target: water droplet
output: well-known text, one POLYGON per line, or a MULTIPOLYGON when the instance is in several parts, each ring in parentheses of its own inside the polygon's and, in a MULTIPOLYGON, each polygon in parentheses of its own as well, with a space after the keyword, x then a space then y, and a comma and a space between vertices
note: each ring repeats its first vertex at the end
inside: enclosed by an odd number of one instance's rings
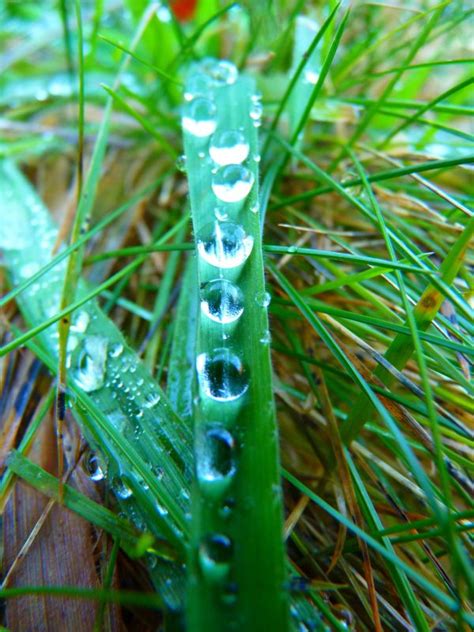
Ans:
POLYGON ((112 488, 115 493, 117 497, 123 500, 130 498, 133 494, 132 490, 124 481, 119 478, 115 478, 112 484, 112 488))
POLYGON ((319 79, 320 73, 315 71, 311 69, 305 69, 304 74, 304 79, 309 83, 313 85, 315 85, 319 79))
POLYGON ((213 161, 221 166, 226 165, 242 163, 247 157, 249 153, 249 145, 242 132, 235 130, 225 130, 221 131, 217 131, 212 137, 209 148, 209 153, 213 161))
POLYGON ((211 494, 218 495, 228 486, 236 470, 234 459, 235 441, 231 434, 223 428, 219 427, 215 427, 207 430, 201 438, 200 436, 198 441, 197 464, 197 475, 200 485, 211 494))
POLYGON ((271 295, 266 291, 261 291, 256 293, 255 300, 257 304, 257 305, 264 308, 268 307, 271 301, 271 295))
POLYGON ((225 202, 231 203, 240 201, 247 197, 254 183, 254 174, 244 166, 231 164, 221 167, 214 175, 212 179, 212 189, 217 198, 225 202))
POLYGON ((87 473, 92 481, 97 482, 104 480, 106 468, 102 463, 99 456, 92 453, 90 453, 85 463, 85 468, 87 473))
POLYGON ((205 226, 198 234, 197 245, 199 255, 208 263, 213 266, 227 269, 236 267, 242 265, 250 255, 253 245, 253 237, 245 232, 242 226, 231 222, 220 222, 216 221, 205 226))
POLYGON ((74 319, 73 323, 70 329, 75 332, 82 333, 86 331, 90 321, 90 315, 85 311, 80 311, 74 319))
POLYGON ((169 23, 172 21, 172 17, 171 13, 169 9, 165 4, 159 3, 159 4, 156 10, 156 15, 159 21, 163 23, 169 23))
POLYGON ((237 601, 238 591, 238 587, 237 583, 233 582, 229 582, 225 587, 221 595, 221 598, 224 604, 230 606, 234 605, 237 601))
POLYGON ((219 515, 224 519, 226 519, 230 517, 235 507, 235 499, 233 498, 226 498, 219 509, 219 515))
POLYGON ((207 137, 214 133, 217 124, 216 113, 216 107, 213 102, 206 98, 202 97, 197 97, 184 105, 183 111, 182 124, 184 129, 191 134, 198 137, 207 137))
POLYGON ((250 207, 250 211, 255 214, 257 214, 259 211, 259 206, 257 202, 250 207))
POLYGON ((211 87, 211 82, 210 78, 206 75, 201 73, 197 73, 192 75, 187 79, 184 94, 184 99, 189 102, 197 97, 204 97, 209 94, 211 87))
POLYGON ((176 160, 176 167, 178 171, 182 172, 186 172, 186 157, 184 154, 179 156, 176 160))
POLYGON ((219 86, 231 85, 235 83, 238 77, 238 69, 232 62, 225 60, 217 61, 208 57, 201 62, 201 66, 203 70, 213 81, 214 85, 219 86))
POLYGON ((161 398, 160 394, 157 392, 149 392, 145 397, 145 407, 150 408, 151 408, 158 404, 161 398))
POLYGON ((219 401, 232 401, 237 399, 243 395, 248 388, 248 380, 245 368, 241 360, 227 349, 223 348, 219 348, 209 354, 205 353, 199 354, 196 361, 197 370, 201 389, 206 396, 219 401))
POLYGON ((262 113, 263 113, 263 109, 262 105, 260 101, 252 101, 249 111, 249 115, 253 122, 254 126, 258 127, 261 123, 262 113))
POLYGON ((231 539, 223 534, 211 534, 204 537, 199 548, 199 558, 202 570, 209 581, 220 581, 224 579, 228 572, 233 552, 233 547, 231 539))
POLYGON ((216 279, 208 282, 202 287, 201 296, 201 307, 202 313, 212 320, 224 324, 235 322, 241 315, 244 309, 243 302, 243 295, 240 289, 235 285, 229 281, 224 279, 216 279))
POLYGON ((114 358, 118 357, 122 354, 123 350, 123 345, 120 343, 115 343, 110 346, 109 353, 109 355, 114 358))
POLYGON ((270 344, 271 340, 271 335, 269 330, 267 329, 263 334, 260 339, 260 341, 261 343, 266 345, 270 344))
POLYGON ((92 392, 98 390, 103 386, 105 377, 105 368, 107 349, 107 339, 97 336, 90 336, 85 339, 81 350, 80 350, 77 362, 77 368, 74 373, 76 384, 86 392, 92 392))

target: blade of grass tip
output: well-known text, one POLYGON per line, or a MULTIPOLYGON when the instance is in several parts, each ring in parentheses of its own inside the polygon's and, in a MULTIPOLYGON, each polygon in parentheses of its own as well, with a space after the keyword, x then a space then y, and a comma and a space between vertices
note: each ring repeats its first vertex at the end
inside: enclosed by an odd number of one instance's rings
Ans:
POLYGON ((350 13, 348 9, 344 14, 329 48, 327 56, 324 60, 318 77, 310 96, 305 105, 305 108, 298 123, 292 133, 290 144, 294 145, 298 139, 308 119, 313 106, 320 93, 322 87, 331 67, 346 27, 350 13))
POLYGON ((66 0, 60 0, 59 8, 63 30, 64 48, 68 72, 71 83, 72 83, 74 75, 74 58, 73 54, 71 32, 69 24, 69 20, 68 9, 66 0))
POLYGON ((207 98, 196 97, 184 106, 182 119, 187 170, 196 247, 201 306, 196 353, 198 392, 195 413, 195 444, 196 478, 192 493, 192 518, 187 601, 188 625, 190 629, 222 632, 235 627, 251 630, 270 629, 276 632, 288 630, 288 596, 285 590, 285 563, 283 541, 281 491, 279 480, 278 444, 273 397, 267 309, 269 298, 265 292, 257 191, 257 132, 261 111, 253 80, 242 76, 230 62, 206 61, 201 65, 191 66, 186 89, 192 94, 195 79, 208 84, 207 98))
MULTIPOLYGON (((378 98, 365 112, 363 117, 350 137, 347 141, 346 146, 350 148, 360 137, 366 129, 378 111, 385 103, 395 87, 403 75, 406 67, 410 65, 415 56, 424 45, 430 34, 440 18, 447 3, 446 2, 434 11, 411 45, 406 56, 401 70, 395 73, 387 84, 378 98)), ((330 173, 335 169, 344 155, 343 149, 338 156, 331 164, 328 170, 330 173)))
MULTIPOLYGON (((276 130, 281 117, 299 83, 301 83, 300 78, 310 60, 312 60, 317 47, 335 16, 339 7, 338 3, 320 28, 303 54, 301 54, 301 60, 297 55, 297 49, 296 51, 297 42, 295 42, 295 49, 293 53, 293 63, 296 67, 289 83, 283 96, 279 102, 278 108, 270 126, 268 135, 263 148, 262 153, 265 159, 267 154, 271 140, 271 133, 276 130)), ((317 70, 313 69, 313 73, 315 72, 319 75, 320 70, 318 58, 318 66, 317 70)), ((306 86, 312 90, 310 82, 306 81, 306 86)), ((307 97, 303 103, 308 101, 307 97)), ((298 120, 302 117, 298 116, 298 120)))

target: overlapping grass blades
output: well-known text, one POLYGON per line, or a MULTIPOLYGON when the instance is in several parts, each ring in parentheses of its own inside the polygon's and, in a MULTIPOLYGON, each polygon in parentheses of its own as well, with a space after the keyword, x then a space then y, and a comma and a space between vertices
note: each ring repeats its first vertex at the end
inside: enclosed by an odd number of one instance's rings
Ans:
POLYGON ((188 584, 188 624, 190 629, 203 630, 257 629, 288 630, 287 594, 285 587, 285 564, 282 537, 282 512, 279 480, 278 447, 272 388, 267 309, 270 299, 265 290, 258 201, 258 153, 257 128, 260 122, 261 106, 253 81, 237 74, 236 68, 227 62, 207 60, 191 68, 185 90, 189 100, 184 106, 183 119, 185 154, 196 247, 201 306, 197 342, 198 399, 195 409, 195 444, 197 479, 193 492, 193 515, 188 584))
MULTIPOLYGON (((192 471, 191 437, 189 428, 181 424, 161 389, 152 379, 118 330, 102 312, 94 301, 88 301, 73 314, 68 354, 68 391, 75 415, 92 448, 99 450, 104 474, 121 502, 123 509, 139 527, 169 541, 178 559, 184 560, 187 525, 184 517, 189 505, 188 489, 192 471)), ((31 276, 49 261, 57 233, 48 213, 29 184, 12 163, 2 161, 0 175, 0 220, 9 226, 8 233, 3 233, 2 248, 6 268, 14 286, 31 276)), ((29 325, 41 323, 58 312, 65 266, 61 262, 39 281, 28 287, 16 298, 29 325)), ((43 330, 35 340, 43 361, 55 374, 58 343, 55 324, 43 330)), ((163 581, 163 598, 176 608, 182 595, 163 581)), ((179 578, 179 564, 164 573, 172 579, 179 578)), ((87 296, 87 287, 81 282, 78 287, 78 297, 87 296)))

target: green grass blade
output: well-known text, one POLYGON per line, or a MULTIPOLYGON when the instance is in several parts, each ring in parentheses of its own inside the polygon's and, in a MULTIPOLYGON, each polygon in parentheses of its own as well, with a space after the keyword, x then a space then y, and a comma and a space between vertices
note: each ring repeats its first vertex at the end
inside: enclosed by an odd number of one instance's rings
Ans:
POLYGON ((283 631, 288 629, 287 595, 284 588, 285 574, 277 436, 272 388, 267 309, 257 199, 258 164, 253 158, 258 154, 256 126, 261 115, 256 99, 254 81, 244 77, 234 78, 214 83, 211 75, 220 72, 219 62, 207 62, 190 70, 188 82, 198 76, 209 84, 203 108, 212 113, 200 128, 201 120, 190 115, 199 102, 198 97, 186 105, 183 117, 184 141, 194 232, 196 237, 198 274, 202 297, 202 303, 197 342, 197 369, 199 397, 195 413, 195 444, 197 475, 193 495, 193 515, 188 588, 188 625, 190 629, 222 632, 236 626, 248 630, 270 629, 283 631), (229 154, 209 153, 209 136, 215 131, 210 143, 218 147, 219 133, 237 132, 238 142, 223 143, 229 154), (217 297, 208 299, 206 291, 212 280, 217 284, 217 297), (236 317, 227 315, 230 301, 236 301, 236 317), (209 309, 216 313, 211 319, 209 309))

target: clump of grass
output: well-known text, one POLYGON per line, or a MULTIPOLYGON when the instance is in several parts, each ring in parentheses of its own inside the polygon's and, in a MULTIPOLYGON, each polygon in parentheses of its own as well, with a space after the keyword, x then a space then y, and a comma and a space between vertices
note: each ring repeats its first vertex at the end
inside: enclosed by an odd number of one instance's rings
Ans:
MULTIPOLYGON (((28 394, 30 409, 16 438, 10 415, 3 423, 11 452, 0 490, 4 508, 17 476, 106 531, 115 542, 102 590, 16 585, 16 569, 29 560, 20 556, 2 588, 9 627, 9 598, 42 593, 122 603, 124 608, 147 605, 165 613, 165 626, 197 628, 286 627, 285 601, 299 629, 462 629, 472 626, 472 434, 470 241, 472 232, 468 165, 472 164, 466 24, 470 12, 459 3, 424 6, 355 5, 348 15, 335 3, 319 9, 300 2, 244 9, 201 1, 189 21, 181 22, 161 4, 129 3, 132 13, 98 2, 92 14, 69 11, 69 6, 2 5, 0 189, 1 247, 6 281, 3 358, 25 347, 65 386, 67 424, 77 420, 92 452, 88 466, 99 466, 113 493, 90 499, 35 465, 27 456, 37 431, 54 403, 52 394, 39 404, 28 394), (217 56, 232 59, 242 71, 238 81, 225 86, 206 85, 205 98, 213 100, 216 132, 240 131, 250 151, 244 163, 252 185, 242 204, 230 201, 217 209, 211 183, 221 174, 207 156, 209 136, 196 137, 185 122, 186 176, 175 163, 182 144, 180 114, 184 95, 199 89, 193 78, 205 67, 212 74, 217 62, 196 60, 217 56), (118 546, 134 561, 131 569, 146 563, 156 594, 110 590, 111 572, 123 563, 118 546), (223 232, 229 222, 237 225, 247 259, 235 267, 209 263, 239 249, 223 232), (275 407, 281 442, 287 560, 283 556, 275 407), (257 90, 262 91, 261 159, 249 108, 257 90), (215 308, 229 312, 229 323, 208 317, 215 308), (65 326, 58 346, 58 322, 70 316, 65 326), (193 231, 189 230, 188 185, 193 231), (63 292, 66 264, 71 272, 63 292)), ((6 396, 20 375, 8 360, 3 366, 6 396)))

